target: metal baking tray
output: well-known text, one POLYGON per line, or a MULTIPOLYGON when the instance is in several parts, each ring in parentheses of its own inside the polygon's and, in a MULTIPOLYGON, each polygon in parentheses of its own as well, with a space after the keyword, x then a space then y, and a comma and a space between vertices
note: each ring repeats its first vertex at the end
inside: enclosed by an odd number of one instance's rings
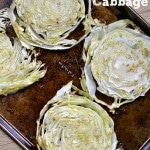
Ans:
MULTIPOLYGON (((46 76, 38 82, 24 89, 19 91, 18 93, 6 96, 0 96, 0 127, 10 135, 17 143, 21 145, 23 149, 30 150, 37 150, 36 145, 35 137, 36 131, 36 121, 39 116, 39 112, 47 102, 50 99, 55 95, 56 91, 71 80, 72 80, 76 86, 80 88, 79 79, 81 72, 80 68, 82 65, 82 52, 83 42, 74 47, 69 50, 61 51, 52 51, 36 48, 41 54, 38 58, 46 64, 48 70, 46 76)), ((135 102, 125 105, 118 109, 114 115, 110 114, 113 119, 115 123, 115 129, 120 145, 126 150, 138 150, 141 146, 150 136, 150 96, 150 91, 143 97, 138 98, 135 102)), ((108 24, 115 21, 127 18, 132 20, 150 37, 150 25, 131 8, 129 7, 105 7, 101 6, 99 7, 93 7, 92 11, 92 15, 97 18, 104 21, 108 24)), ((9 7, 12 0, 0 0, 0 8, 9 7)), ((16 36, 12 28, 9 28, 7 32, 12 38, 16 36)), ((76 31, 72 36, 80 36, 80 26, 76 31)), ((105 99, 112 100, 108 97, 100 94, 101 99, 105 99)))

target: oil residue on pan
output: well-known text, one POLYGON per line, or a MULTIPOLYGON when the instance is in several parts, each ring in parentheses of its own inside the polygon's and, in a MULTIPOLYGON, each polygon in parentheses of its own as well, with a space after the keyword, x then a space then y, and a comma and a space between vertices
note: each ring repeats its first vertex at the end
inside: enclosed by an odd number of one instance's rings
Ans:
MULTIPOLYGON (((80 68, 82 65, 81 56, 82 58, 82 51, 83 43, 81 43, 67 51, 50 51, 42 49, 35 49, 42 54, 38 57, 42 62, 46 64, 47 69, 47 73, 45 77, 38 82, 29 87, 22 90, 15 94, 6 96, 0 96, 0 114, 10 123, 25 137, 35 145, 36 143, 35 139, 36 131, 36 121, 39 116, 40 111, 50 98, 51 99, 56 93, 56 91, 71 80, 73 80, 73 83, 78 87, 80 87, 79 78, 81 76, 81 72, 80 68)), ((116 115, 111 115, 115 123, 115 129, 117 136, 118 140, 125 145, 126 149, 134 150, 139 149, 144 142, 150 135, 149 129, 150 123, 150 108, 149 110, 150 102, 150 92, 148 92, 145 97, 141 97, 135 102, 128 105, 123 106, 116 112, 120 112, 116 115)), ((115 21, 119 18, 124 16, 120 13, 111 8, 100 6, 92 9, 93 16, 108 24, 115 21)), ((12 0, 6 0, 4 1, 0 1, 0 8, 8 7, 12 0)), ((16 36, 15 35, 13 30, 9 29, 7 32, 12 38, 16 36)), ((104 98, 109 101, 111 99, 106 96, 99 94, 100 98, 104 98)), ((71 36, 76 36, 77 32, 76 34, 71 36)))

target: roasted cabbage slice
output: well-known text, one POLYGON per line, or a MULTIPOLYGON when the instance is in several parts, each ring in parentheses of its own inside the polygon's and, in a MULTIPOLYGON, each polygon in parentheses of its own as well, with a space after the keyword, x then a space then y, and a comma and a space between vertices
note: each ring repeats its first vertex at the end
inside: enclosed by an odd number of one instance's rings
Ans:
POLYGON ((85 4, 84 0, 29 0, 13 0, 13 1, 10 8, 10 13, 9 13, 12 24, 16 33, 18 37, 21 41, 24 46, 28 47, 33 46, 40 47, 53 50, 62 49, 67 49, 75 45, 85 38, 89 32, 90 27, 94 22, 94 21, 91 16, 90 11, 91 13, 91 0, 87 2, 89 6, 86 14, 85 4), (77 39, 69 39, 68 37, 82 22, 84 25, 85 33, 81 38, 77 39))
POLYGON ((146 92, 150 89, 150 38, 139 31, 139 29, 132 21, 128 20, 121 20, 106 26, 107 25, 102 25, 98 27, 94 27, 92 32, 86 39, 84 45, 84 53, 83 57, 85 64, 82 75, 81 84, 84 90, 89 92, 89 93, 97 102, 107 106, 108 108, 112 109, 117 108, 126 103, 132 102, 133 101, 140 96, 144 96, 146 92), (106 104, 105 102, 98 99, 95 94, 97 90, 102 93, 114 98, 114 103, 111 105, 106 104), (132 26, 133 29, 129 28, 129 26, 132 26))
POLYGON ((13 44, 10 40, 10 39, 5 32, 6 26, 10 24, 10 20, 8 18, 8 9, 3 9, 1 10, 0 11, 0 95, 5 95, 17 92, 19 90, 27 86, 28 86, 37 81, 45 75, 46 71, 46 69, 44 69, 44 65, 41 61, 37 61, 36 56, 37 58, 38 53, 35 52, 37 51, 31 50, 33 51, 29 51, 21 45, 20 41, 16 38, 13 40, 13 44))
POLYGON ((78 95, 73 91, 71 89, 72 82, 69 82, 66 86, 62 87, 57 93, 44 107, 41 111, 39 119, 37 121, 37 132, 36 136, 38 148, 40 150, 115 150, 117 144, 116 135, 114 131, 114 125, 113 121, 102 107, 90 100, 82 95, 78 95))

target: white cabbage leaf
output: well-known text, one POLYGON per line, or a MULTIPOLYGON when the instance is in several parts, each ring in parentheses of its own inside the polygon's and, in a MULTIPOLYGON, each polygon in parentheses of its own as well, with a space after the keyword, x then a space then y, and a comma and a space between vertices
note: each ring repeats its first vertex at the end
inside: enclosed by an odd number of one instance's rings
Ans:
POLYGON ((93 30, 89 36, 85 39, 83 57, 85 64, 82 74, 81 82, 82 88, 86 91, 88 91, 91 96, 99 103, 108 107, 112 112, 115 108, 119 108, 122 105, 126 103, 132 102, 140 96, 144 96, 146 92, 150 89, 150 38, 139 31, 139 29, 132 21, 128 20, 121 20, 111 24, 98 26, 93 28, 93 30), (106 102, 99 99, 95 96, 96 90, 106 95, 114 98, 114 102, 109 106, 106 102), (129 25, 135 28, 135 29, 128 28, 129 25))
POLYGON ((77 44, 87 36, 90 31, 92 25, 98 24, 99 22, 95 20, 91 17, 91 0, 87 0, 88 6, 88 11, 86 14, 85 4, 84 0, 35 0, 25 0, 27 1, 21 0, 13 0, 13 1, 10 7, 9 15, 14 29, 18 37, 24 46, 29 47, 33 46, 54 50, 60 49, 61 50, 68 49, 73 46, 77 44), (84 25, 85 34, 81 37, 78 39, 69 39, 68 37, 82 22, 84 25))
POLYGON ((51 150, 49 149, 56 150, 93 150, 91 149, 98 150, 115 150, 117 143, 116 135, 114 131, 114 122, 103 108, 99 105, 82 95, 77 94, 76 91, 71 91, 72 82, 69 83, 60 89, 57 93, 43 108, 40 113, 39 119, 37 121, 37 131, 36 136, 38 149, 41 150, 51 150))
POLYGON ((45 75, 46 71, 46 69, 42 69, 45 67, 44 66, 41 61, 37 61, 37 58, 38 54, 35 50, 29 51, 24 47, 23 48, 20 42, 16 37, 12 43, 9 38, 5 32, 6 27, 10 24, 10 20, 8 18, 8 10, 7 8, 0 10, 0 11, 0 44, 1 42, 0 51, 0 95, 5 95, 17 92, 19 90, 27 86, 28 86, 37 81, 45 75))

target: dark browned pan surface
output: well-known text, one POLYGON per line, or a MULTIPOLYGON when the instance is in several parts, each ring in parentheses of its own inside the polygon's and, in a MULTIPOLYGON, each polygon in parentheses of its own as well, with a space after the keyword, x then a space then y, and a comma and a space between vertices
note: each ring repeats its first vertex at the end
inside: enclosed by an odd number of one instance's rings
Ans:
MULTIPOLYGON (((43 61, 46 65, 48 71, 45 77, 31 86, 24 89, 15 94, 6 96, 0 96, 0 114, 11 124, 26 138, 34 145, 36 144, 35 138, 36 130, 36 121, 39 115, 40 111, 50 98, 51 98, 55 95, 56 91, 69 81, 73 80, 76 86, 80 87, 79 80, 81 73, 80 66, 81 68, 82 63, 81 59, 82 55, 82 50, 83 42, 78 45, 74 47, 69 50, 63 51, 51 51, 40 49, 36 50, 41 52, 39 59, 43 61)), ((139 149, 142 144, 150 137, 150 92, 148 92, 145 97, 140 98, 134 102, 126 105, 122 107, 118 110, 116 115, 112 115, 115 123, 115 130, 119 141, 125 145, 127 150, 135 150, 139 149)), ((110 23, 122 18, 128 18, 128 14, 125 15, 113 8, 107 8, 102 6, 98 8, 93 8, 92 11, 94 17, 106 22, 106 23, 110 23)), ((2 8, 10 5, 11 0, 0 0, 0 8, 2 8)), ((15 36, 13 29, 8 29, 7 33, 11 36, 15 36)), ((148 28, 144 23, 145 27, 140 22, 139 24, 145 32, 148 28)), ((77 36, 80 32, 80 27, 79 29, 71 36, 77 36)), ((109 99, 107 96, 99 95, 103 98, 109 99)), ((16 130, 11 129, 15 135, 16 130)), ((24 145, 29 144, 25 142, 24 145)))

